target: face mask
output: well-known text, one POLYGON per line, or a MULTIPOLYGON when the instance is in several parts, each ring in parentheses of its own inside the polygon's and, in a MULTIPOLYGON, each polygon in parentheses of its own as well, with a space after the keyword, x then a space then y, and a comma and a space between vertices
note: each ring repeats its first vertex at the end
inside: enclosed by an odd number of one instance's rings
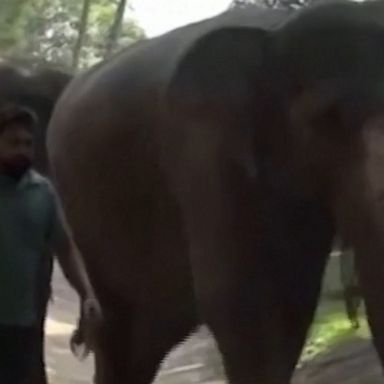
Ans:
POLYGON ((31 160, 24 156, 20 156, 7 160, 3 160, 3 172, 8 176, 18 181, 22 178, 25 173, 29 170, 32 164, 31 165, 31 160))

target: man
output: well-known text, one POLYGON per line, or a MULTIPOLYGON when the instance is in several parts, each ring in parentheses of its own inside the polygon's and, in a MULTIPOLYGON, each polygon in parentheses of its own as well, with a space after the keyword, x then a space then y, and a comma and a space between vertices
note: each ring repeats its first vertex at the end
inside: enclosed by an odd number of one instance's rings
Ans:
POLYGON ((345 305, 347 316, 351 324, 352 328, 357 329, 360 327, 359 318, 359 309, 361 305, 362 300, 357 273, 356 269, 353 249, 344 245, 341 247, 340 258, 340 276, 343 290, 345 305))
POLYGON ((337 250, 339 259, 339 275, 342 289, 346 314, 353 329, 357 329, 360 327, 359 318, 359 311, 362 301, 355 261, 355 257, 353 249, 344 241, 339 236, 335 240, 333 249, 337 250))
POLYGON ((21 384, 26 382, 29 378, 36 350, 36 345, 39 341, 36 335, 41 323, 41 308, 46 299, 48 292, 51 271, 50 258, 52 254, 56 254, 67 279, 79 294, 82 305, 82 315, 85 320, 95 324, 101 319, 101 312, 81 258, 72 238, 53 188, 49 181, 32 169, 34 129, 36 125, 36 117, 30 110, 14 105, 9 105, 0 109, 0 384, 21 384))

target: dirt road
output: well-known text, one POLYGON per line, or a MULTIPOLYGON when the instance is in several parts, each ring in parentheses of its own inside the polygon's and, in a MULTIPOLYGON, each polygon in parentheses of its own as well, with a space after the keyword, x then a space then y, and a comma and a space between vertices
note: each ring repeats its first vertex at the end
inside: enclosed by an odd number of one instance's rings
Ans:
MULTIPOLYGON (((77 361, 71 354, 68 348, 68 342, 69 336, 73 329, 77 315, 77 302, 76 297, 64 280, 60 272, 56 271, 54 279, 54 287, 55 301, 51 307, 50 314, 47 324, 47 359, 49 374, 52 384, 80 384, 91 383, 93 370, 91 358, 82 363, 77 361)), ((352 339, 329 353, 316 359, 298 372, 295 379, 294 384, 384 384, 376 357, 370 342, 366 340, 352 339)), ((155 384, 223 384, 224 380, 219 357, 212 339, 206 329, 201 329, 199 332, 170 354, 158 376, 155 384)))

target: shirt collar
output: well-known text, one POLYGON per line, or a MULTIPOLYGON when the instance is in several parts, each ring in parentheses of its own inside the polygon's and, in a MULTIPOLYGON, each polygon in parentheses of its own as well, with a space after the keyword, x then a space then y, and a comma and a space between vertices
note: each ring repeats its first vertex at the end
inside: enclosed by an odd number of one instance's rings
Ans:
POLYGON ((31 186, 40 184, 40 178, 37 172, 32 169, 31 169, 26 172, 26 174, 17 182, 9 176, 2 174, 0 174, 0 188, 11 188, 13 187, 19 189, 23 189, 28 187, 31 186))

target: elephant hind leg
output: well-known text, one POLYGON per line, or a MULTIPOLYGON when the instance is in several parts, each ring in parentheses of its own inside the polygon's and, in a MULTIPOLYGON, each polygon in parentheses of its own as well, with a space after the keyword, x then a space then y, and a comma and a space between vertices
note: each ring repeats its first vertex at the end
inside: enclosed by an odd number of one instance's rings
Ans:
POLYGON ((305 258, 292 256, 289 267, 271 271, 263 276, 255 272, 255 280, 245 291, 252 292, 252 297, 243 294, 234 296, 230 302, 227 301, 225 311, 219 311, 220 318, 215 316, 209 316, 208 322, 217 340, 224 359, 227 373, 231 383, 242 384, 289 384, 299 359, 304 345, 308 330, 312 322, 317 306, 326 256, 326 253, 321 255, 313 255, 305 258), (256 292, 262 293, 257 296, 256 292))
POLYGON ((191 333, 196 324, 192 317, 180 317, 172 319, 163 311, 151 311, 139 311, 129 320, 115 314, 113 319, 107 320, 101 333, 99 346, 96 352, 96 384, 121 384, 125 383, 146 384, 152 383, 162 362, 169 351, 191 333))
MULTIPOLYGON (((314 250, 308 254, 298 254, 291 258, 289 274, 285 274, 286 279, 284 283, 280 288, 282 312, 282 331, 285 344, 285 352, 287 368, 292 374, 300 358, 306 339, 308 331, 313 321, 319 300, 321 288, 328 252, 322 252, 318 250, 314 250)), ((315 241, 314 246, 320 246, 315 241)))
MULTIPOLYGON (((269 201, 266 196, 260 205, 246 203, 247 194, 238 196, 213 190, 208 202, 199 203, 205 210, 191 209, 186 210, 192 236, 191 257, 196 297, 203 317, 215 336, 224 359, 225 369, 232 384, 289 384, 317 306, 325 263, 330 249, 333 233, 327 213, 316 203, 280 198, 269 201)), ((195 203, 196 197, 190 194, 185 201, 195 203)), ((195 194, 202 202, 205 194, 195 194)))

